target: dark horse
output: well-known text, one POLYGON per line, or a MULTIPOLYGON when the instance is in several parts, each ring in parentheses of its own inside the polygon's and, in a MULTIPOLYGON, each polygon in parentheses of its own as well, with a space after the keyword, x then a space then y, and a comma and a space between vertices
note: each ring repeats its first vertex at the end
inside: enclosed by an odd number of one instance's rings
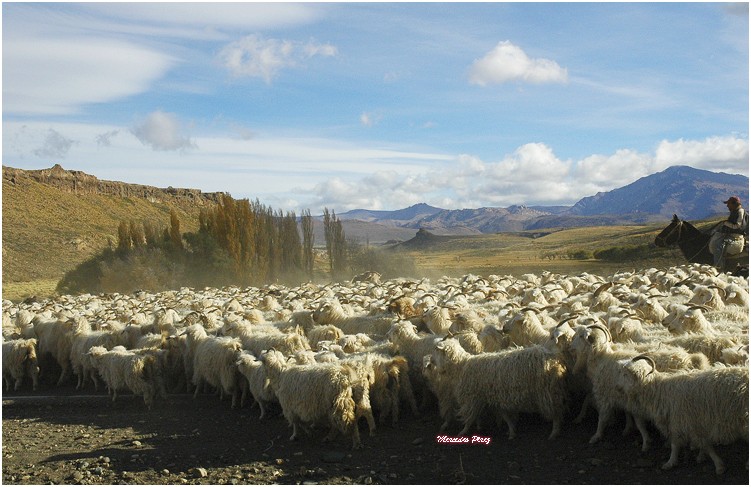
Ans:
MULTIPOLYGON (((695 227, 690 223, 679 219, 677 215, 673 215, 671 223, 661 232, 655 238, 655 245, 659 247, 668 247, 677 244, 687 261, 694 263, 713 265, 713 257, 709 250, 709 242, 711 238, 711 233, 705 233, 695 227)), ((726 269, 731 261, 745 266, 747 273, 748 265, 748 252, 746 247, 741 254, 726 258, 726 269)))

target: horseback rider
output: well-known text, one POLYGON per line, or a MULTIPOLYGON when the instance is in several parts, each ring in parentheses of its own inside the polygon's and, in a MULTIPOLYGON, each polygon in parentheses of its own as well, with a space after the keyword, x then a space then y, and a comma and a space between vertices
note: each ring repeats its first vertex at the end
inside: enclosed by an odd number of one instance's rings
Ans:
POLYGON ((724 266, 724 257, 731 255, 735 255, 741 253, 744 247, 748 231, 748 217, 745 211, 742 207, 739 196, 731 196, 725 203, 730 213, 728 217, 713 233, 709 243, 709 250, 714 259, 714 266, 718 269, 722 271, 724 266))

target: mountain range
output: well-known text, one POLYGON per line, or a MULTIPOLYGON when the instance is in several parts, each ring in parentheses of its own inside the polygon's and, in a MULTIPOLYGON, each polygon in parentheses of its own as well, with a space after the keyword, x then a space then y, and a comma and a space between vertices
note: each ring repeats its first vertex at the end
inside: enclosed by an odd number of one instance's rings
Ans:
POLYGON ((352 210, 338 215, 348 236, 360 240, 358 235, 363 229, 370 228, 368 239, 377 243, 378 227, 390 228, 392 236, 397 228, 406 230, 425 229, 437 235, 512 232, 550 228, 556 228, 640 224, 669 220, 674 213, 686 220, 697 220, 722 215, 727 211, 723 203, 730 195, 737 195, 746 203, 749 196, 749 178, 742 175, 711 172, 686 166, 673 166, 661 172, 643 177, 628 185, 606 192, 583 198, 571 206, 536 206, 514 205, 506 208, 490 207, 473 209, 447 210, 422 203, 394 211, 379 211, 362 209, 352 210))

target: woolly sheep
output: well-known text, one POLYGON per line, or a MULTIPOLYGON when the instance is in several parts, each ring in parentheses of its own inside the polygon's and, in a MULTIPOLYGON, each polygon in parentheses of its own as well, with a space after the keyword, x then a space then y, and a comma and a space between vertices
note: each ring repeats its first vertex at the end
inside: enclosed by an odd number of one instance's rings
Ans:
POLYGON ((294 430, 290 440, 296 440, 299 428, 307 429, 307 425, 323 422, 329 423, 330 429, 327 439, 332 439, 336 431, 351 436, 354 449, 362 447, 356 422, 355 403, 353 399, 353 383, 359 378, 349 366, 338 364, 322 364, 298 366, 288 364, 283 354, 275 350, 269 350, 260 355, 260 359, 266 368, 270 384, 282 408, 285 417, 294 430))
POLYGON ((232 408, 237 407, 239 398, 236 377, 236 361, 242 346, 239 339, 228 337, 214 337, 208 336, 197 344, 195 351, 192 381, 195 387, 194 397, 196 398, 204 382, 219 389, 220 399, 225 394, 232 395, 232 408))
POLYGON ((448 375, 453 383, 454 398, 459 408, 459 414, 465 425, 459 435, 466 434, 485 407, 489 407, 501 414, 509 428, 509 438, 515 438, 515 418, 518 413, 537 413, 554 424, 549 438, 554 438, 559 434, 568 399, 565 383, 566 367, 556 355, 540 346, 517 349, 498 353, 471 355, 464 351, 455 339, 447 339, 436 345, 433 355, 438 372, 448 375))
POLYGON ((152 408, 157 392, 157 388, 155 384, 155 377, 158 372, 156 368, 157 359, 152 356, 141 355, 122 349, 109 351, 100 346, 94 346, 87 352, 92 358, 97 370, 107 385, 112 397, 112 401, 115 401, 119 390, 130 390, 133 394, 143 396, 147 408, 152 408))
POLYGON ((29 339, 19 339, 3 342, 2 347, 2 362, 3 376, 6 386, 5 390, 9 391, 12 381, 14 384, 14 391, 18 391, 21 387, 25 377, 30 377, 32 381, 32 387, 35 391, 38 386, 39 367, 37 362, 36 339, 31 338, 29 339))
POLYGON ((655 370, 654 363, 635 359, 621 362, 623 368, 629 373, 619 376, 619 385, 633 402, 639 406, 656 426, 671 441, 671 456, 661 468, 670 469, 677 465, 681 447, 687 444, 712 458, 718 476, 726 471, 724 463, 714 449, 714 445, 731 443, 741 439, 748 441, 749 374, 747 367, 713 368, 705 371, 683 374, 669 374, 655 370))
POLYGON ((244 376, 247 381, 249 390, 256 404, 258 404, 260 409, 260 414, 259 419, 263 419, 266 413, 268 404, 276 402, 276 398, 270 386, 266 371, 263 363, 250 353, 246 351, 242 351, 238 356, 236 363, 239 372, 244 376))

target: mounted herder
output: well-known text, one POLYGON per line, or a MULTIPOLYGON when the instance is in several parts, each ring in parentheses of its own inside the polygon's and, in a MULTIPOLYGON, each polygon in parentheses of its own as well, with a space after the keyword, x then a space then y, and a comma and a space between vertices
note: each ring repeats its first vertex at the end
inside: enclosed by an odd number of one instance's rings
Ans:
POLYGON ((720 226, 714 230, 709 243, 709 250, 714 258, 714 266, 719 270, 723 271, 726 257, 732 256, 740 254, 747 245, 748 237, 748 213, 742 208, 740 198, 736 196, 732 196, 725 202, 730 212, 729 217, 720 226))
POLYGON ((674 245, 678 245, 686 259, 690 262, 713 265, 723 272, 731 272, 748 276, 748 213, 742 208, 739 197, 735 196, 728 199, 725 203, 730 211, 729 218, 715 225, 708 234, 698 229, 688 222, 681 220, 675 214, 670 224, 655 238, 655 244, 659 247, 668 247, 674 245))

